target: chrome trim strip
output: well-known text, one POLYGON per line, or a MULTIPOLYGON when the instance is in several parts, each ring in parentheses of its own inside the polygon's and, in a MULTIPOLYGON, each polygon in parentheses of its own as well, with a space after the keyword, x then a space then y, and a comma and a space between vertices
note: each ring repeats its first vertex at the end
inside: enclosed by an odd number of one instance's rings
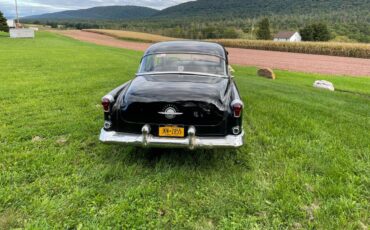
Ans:
POLYGON ((194 136, 188 135, 191 137, 181 138, 170 138, 158 137, 151 135, 136 134, 126 133, 121 133, 113 131, 107 131, 102 128, 100 135, 99 140, 104 143, 118 143, 137 146, 143 146, 144 142, 144 136, 146 136, 145 142, 147 147, 158 147, 163 148, 167 147, 176 148, 232 148, 238 148, 242 146, 244 142, 244 131, 239 135, 230 135, 222 137, 199 137, 195 136, 195 128, 194 131, 194 136))
POLYGON ((159 52, 147 53, 143 55, 142 59, 148 56, 154 55, 167 54, 192 54, 199 55, 210 56, 219 57, 221 59, 226 61, 226 58, 223 56, 211 53, 203 52, 191 52, 183 51, 179 52, 177 51, 175 52, 167 51, 165 52, 159 52))
POLYGON ((158 114, 165 115, 183 115, 183 113, 179 112, 158 112, 158 114))
POLYGON ((229 76, 225 75, 221 75, 205 73, 197 72, 187 72, 173 71, 175 72, 170 71, 168 72, 150 72, 140 73, 136 73, 136 76, 156 75, 171 74, 190 75, 207 76, 218 77, 225 78, 229 78, 229 76))

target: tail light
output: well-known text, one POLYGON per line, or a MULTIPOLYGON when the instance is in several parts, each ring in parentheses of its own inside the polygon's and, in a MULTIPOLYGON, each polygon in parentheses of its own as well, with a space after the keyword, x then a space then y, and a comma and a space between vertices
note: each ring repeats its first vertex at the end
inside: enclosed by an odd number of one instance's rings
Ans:
POLYGON ((114 100, 112 96, 108 95, 108 96, 103 97, 102 102, 102 104, 104 112, 110 112, 110 110, 111 104, 114 100))
POLYGON ((235 119, 236 118, 240 118, 243 110, 243 105, 242 101, 238 100, 236 100, 232 102, 231 107, 233 111, 235 119))

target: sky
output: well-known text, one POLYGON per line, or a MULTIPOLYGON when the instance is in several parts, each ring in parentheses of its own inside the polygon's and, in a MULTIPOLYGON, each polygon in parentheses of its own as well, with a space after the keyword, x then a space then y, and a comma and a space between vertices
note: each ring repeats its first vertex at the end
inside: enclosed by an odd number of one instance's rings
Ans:
MULTIPOLYGON (((68 10, 73 10, 93 7, 97 6, 120 5, 133 5, 144 6, 153 8, 157 9, 161 9, 178 4, 189 1, 190 0, 18 0, 18 9, 20 17, 47 13, 68 10)), ((10 19, 15 17, 15 0, 0 0, 0 11, 2 11, 6 17, 10 19)))

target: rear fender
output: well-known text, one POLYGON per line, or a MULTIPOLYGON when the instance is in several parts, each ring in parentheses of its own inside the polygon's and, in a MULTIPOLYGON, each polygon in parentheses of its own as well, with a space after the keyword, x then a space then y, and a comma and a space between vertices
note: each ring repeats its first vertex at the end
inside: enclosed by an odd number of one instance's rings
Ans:
MULTIPOLYGON (((243 116, 243 111, 240 117, 234 117, 233 109, 232 108, 232 104, 238 102, 243 104, 243 108, 244 110, 244 104, 242 100, 238 89, 234 81, 232 79, 231 86, 231 95, 229 109, 229 118, 228 127, 232 129, 232 128, 237 127, 239 126, 242 130, 243 116)), ((232 131, 229 130, 227 131, 232 133, 232 131)), ((242 131, 241 129, 240 131, 242 131)))
POLYGON ((132 81, 129 81, 118 87, 113 90, 106 95, 102 98, 102 101, 108 99, 110 102, 110 107, 109 111, 105 111, 104 114, 104 119, 105 123, 104 126, 107 130, 111 128, 112 126, 112 112, 114 109, 118 96, 128 88, 131 82, 132 81))

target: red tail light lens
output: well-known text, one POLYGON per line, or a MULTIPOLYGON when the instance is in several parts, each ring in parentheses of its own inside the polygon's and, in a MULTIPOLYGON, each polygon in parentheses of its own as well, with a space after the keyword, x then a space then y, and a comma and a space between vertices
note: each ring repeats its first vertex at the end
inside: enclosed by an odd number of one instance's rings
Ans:
POLYGON ((243 104, 239 103, 233 103, 232 105, 232 109, 234 113, 234 117, 239 118, 241 115, 243 108, 243 104))
POLYGON ((110 100, 107 98, 103 98, 102 103, 103 108, 104 112, 109 112, 110 110, 110 100))

